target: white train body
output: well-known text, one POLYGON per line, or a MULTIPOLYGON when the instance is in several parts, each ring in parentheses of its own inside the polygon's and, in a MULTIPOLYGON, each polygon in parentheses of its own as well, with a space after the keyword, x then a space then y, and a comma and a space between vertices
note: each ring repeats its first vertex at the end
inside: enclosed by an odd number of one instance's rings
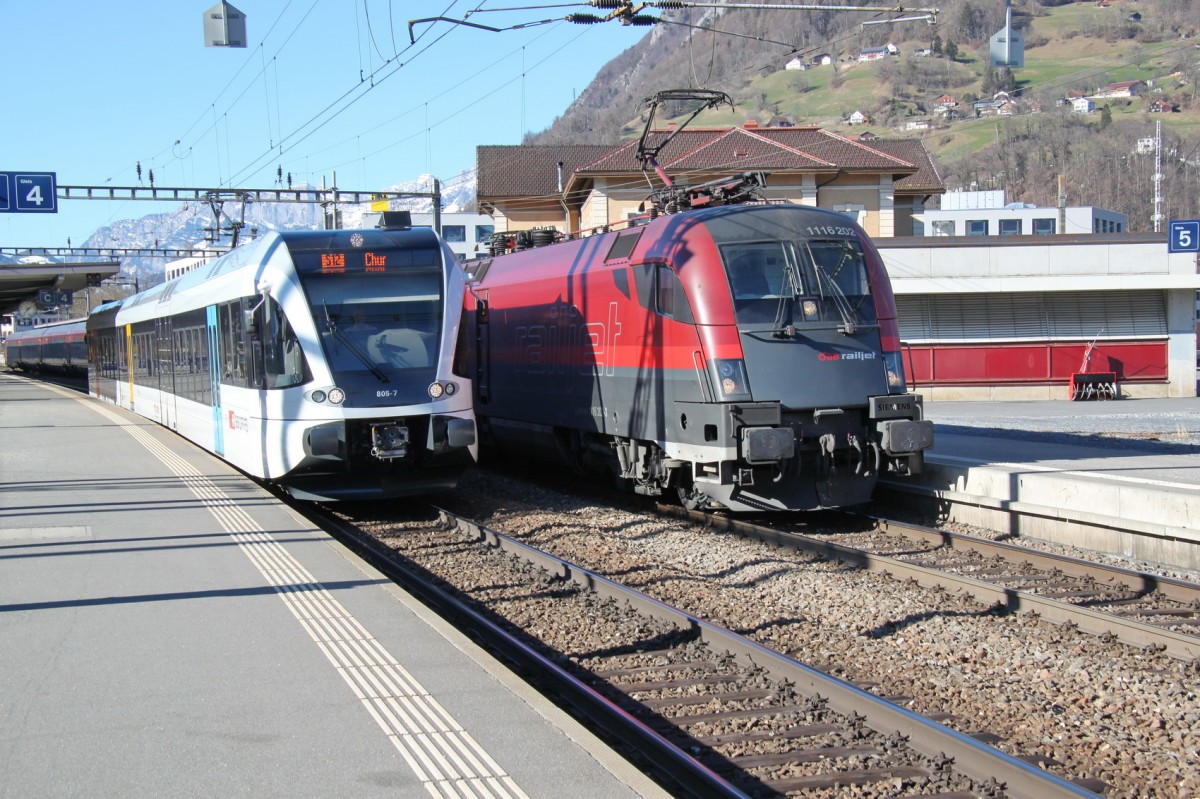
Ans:
POLYGON ((460 327, 464 276, 457 259, 431 229, 402 228, 273 233, 238 248, 199 269, 127 299, 96 308, 88 319, 90 392, 168 427, 255 477, 281 484, 298 497, 313 499, 363 499, 416 494, 453 487, 477 453, 468 369, 455 357, 460 327))

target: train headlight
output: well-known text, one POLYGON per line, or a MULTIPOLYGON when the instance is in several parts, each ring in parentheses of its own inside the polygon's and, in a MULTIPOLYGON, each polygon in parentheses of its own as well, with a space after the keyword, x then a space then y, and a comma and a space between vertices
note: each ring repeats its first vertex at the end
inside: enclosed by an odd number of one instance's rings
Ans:
POLYGON ((751 399, 750 390, 743 359, 714 359, 710 364, 710 370, 716 389, 717 401, 734 401, 751 399))
POLYGON ((343 403, 346 397, 345 392, 341 389, 336 387, 329 390, 328 397, 329 402, 335 405, 339 405, 343 403))
POLYGON ((904 393, 906 389, 906 381, 900 352, 883 352, 883 358, 885 367, 889 393, 894 394, 904 393))
POLYGON ((431 398, 438 399, 442 397, 445 391, 444 387, 439 382, 433 382, 428 388, 428 393, 431 398))
POLYGON ((803 314, 806 320, 815 320, 818 315, 818 304, 813 300, 805 300, 802 304, 802 308, 803 314))
POLYGON ((322 403, 326 401, 327 395, 325 391, 317 389, 313 391, 310 395, 311 400, 317 403, 322 403))

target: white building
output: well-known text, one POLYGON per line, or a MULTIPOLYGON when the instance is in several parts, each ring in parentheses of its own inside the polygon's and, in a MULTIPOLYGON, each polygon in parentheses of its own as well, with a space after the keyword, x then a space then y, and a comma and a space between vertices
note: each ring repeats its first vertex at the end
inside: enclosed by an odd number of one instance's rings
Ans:
POLYGON ((920 220, 924 236, 986 236, 1109 233, 1123 233, 1128 231, 1127 215, 1089 206, 1070 206, 1064 209, 1053 207, 1039 207, 1021 203, 1005 203, 1004 191, 981 192, 948 192, 942 199, 942 210, 924 210, 920 220))
MULTIPOLYGON (((483 214, 461 213, 441 213, 442 237, 461 260, 467 260, 486 253, 489 241, 495 230, 493 217, 483 214)), ((431 227, 433 223, 432 213, 412 213, 412 222, 415 227, 431 227)))

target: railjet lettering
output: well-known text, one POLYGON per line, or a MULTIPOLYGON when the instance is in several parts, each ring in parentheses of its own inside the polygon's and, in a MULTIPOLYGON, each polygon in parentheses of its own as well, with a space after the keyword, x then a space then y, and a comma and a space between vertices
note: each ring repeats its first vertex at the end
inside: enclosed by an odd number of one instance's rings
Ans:
POLYGON ((581 324, 541 325, 522 326, 517 329, 517 341, 522 361, 533 374, 578 372, 579 374, 613 376, 615 372, 615 341, 621 335, 622 323, 617 320, 618 308, 616 302, 609 304, 607 321, 581 324))
POLYGON ((834 353, 821 352, 818 356, 819 361, 871 360, 877 359, 878 354, 874 352, 858 352, 834 353))

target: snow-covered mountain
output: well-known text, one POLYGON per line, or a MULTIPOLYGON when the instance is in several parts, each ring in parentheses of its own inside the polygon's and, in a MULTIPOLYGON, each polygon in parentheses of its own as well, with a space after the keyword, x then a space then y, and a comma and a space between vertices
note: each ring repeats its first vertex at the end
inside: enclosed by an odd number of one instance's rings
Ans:
MULTIPOLYGON (((139 218, 120 220, 95 231, 80 245, 85 247, 199 249, 213 247, 228 248, 230 239, 226 233, 218 244, 210 244, 205 229, 214 226, 214 214, 206 202, 186 202, 172 212, 150 214, 139 218)), ((281 203, 252 203, 246 206, 242 238, 275 230, 321 229, 324 225, 322 207, 314 204, 281 203)), ((474 171, 463 173, 441 184, 443 213, 452 213, 473 208, 476 190, 474 171)), ((142 288, 162 282, 164 272, 164 258, 122 258, 121 276, 132 279, 135 273, 142 288)), ((373 213, 369 204, 339 204, 342 228, 354 228, 374 223, 367 218, 373 213)), ((400 193, 429 193, 432 189, 432 175, 422 175, 415 179, 388 187, 385 191, 400 193)), ((429 198, 414 197, 392 202, 392 208, 427 212, 431 210, 429 198)), ((223 222, 242 218, 240 203, 226 202, 222 208, 223 222)), ((0 256, 0 262, 43 261, 62 260, 55 258, 23 257, 19 259, 0 256)), ((297 185, 297 189, 316 187, 297 185)))

